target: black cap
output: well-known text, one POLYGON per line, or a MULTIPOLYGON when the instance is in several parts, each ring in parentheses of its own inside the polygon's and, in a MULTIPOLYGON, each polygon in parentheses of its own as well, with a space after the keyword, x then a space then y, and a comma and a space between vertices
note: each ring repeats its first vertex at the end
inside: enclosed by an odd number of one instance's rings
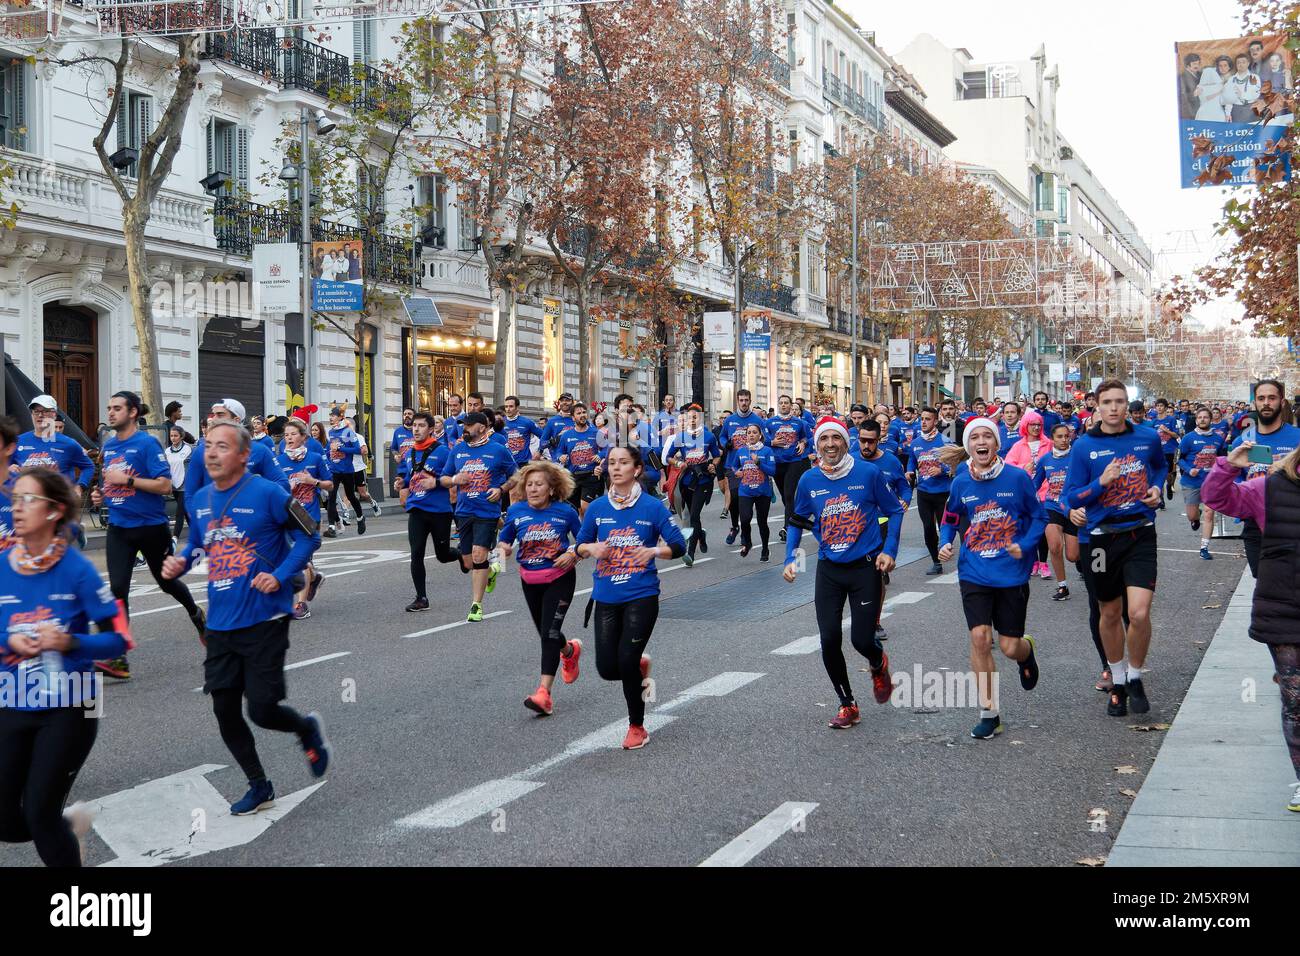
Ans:
POLYGON ((465 415, 462 422, 463 425, 478 424, 486 427, 490 425, 487 415, 482 412, 470 412, 465 415))
POLYGON ((574 396, 570 393, 564 392, 560 394, 558 401, 566 399, 570 400, 574 400, 574 396))
POLYGON ((127 403, 128 407, 135 410, 139 413, 142 408, 142 402, 140 397, 135 393, 128 390, 123 390, 115 393, 110 397, 117 398, 121 398, 127 403))
POLYGON ((861 403, 856 403, 851 406, 850 410, 850 414, 854 412, 861 412, 865 414, 870 414, 870 411, 866 405, 861 403))

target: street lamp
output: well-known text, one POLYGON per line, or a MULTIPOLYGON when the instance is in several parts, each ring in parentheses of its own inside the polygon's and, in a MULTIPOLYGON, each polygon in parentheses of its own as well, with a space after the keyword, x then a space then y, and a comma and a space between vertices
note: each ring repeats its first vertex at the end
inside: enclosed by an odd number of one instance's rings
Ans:
MULTIPOLYGON (((294 163, 286 157, 283 163, 279 178, 288 184, 298 183, 301 212, 300 225, 301 268, 300 285, 300 305, 303 322, 305 359, 303 396, 305 404, 310 404, 318 389, 317 377, 318 361, 315 352, 315 333, 310 314, 311 292, 310 257, 311 246, 310 207, 311 180, 310 165, 309 109, 305 106, 300 109, 300 162, 294 163)), ((326 136, 337 127, 323 110, 317 109, 314 115, 317 136, 326 136)))

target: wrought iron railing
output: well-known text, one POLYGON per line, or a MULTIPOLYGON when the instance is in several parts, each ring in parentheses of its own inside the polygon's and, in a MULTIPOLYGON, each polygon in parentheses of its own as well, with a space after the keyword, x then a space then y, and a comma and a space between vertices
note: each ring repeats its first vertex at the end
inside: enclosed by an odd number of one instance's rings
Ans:
POLYGON ((218 59, 257 74, 265 79, 283 83, 282 56, 282 46, 274 28, 237 29, 224 33, 210 33, 205 35, 205 55, 210 58, 218 59))
POLYGON ((790 65, 778 54, 761 44, 755 44, 752 50, 751 63, 754 67, 765 69, 770 73, 773 80, 786 89, 790 89, 791 71, 790 65))
POLYGON ((743 278, 744 299, 747 305, 769 308, 791 314, 795 314, 795 291, 791 286, 778 282, 773 282, 757 276, 748 275, 743 278))
POLYGON ((283 82, 285 86, 311 91, 323 97, 329 97, 331 90, 345 90, 353 81, 352 63, 348 57, 301 38, 291 36, 284 38, 283 67, 283 82))

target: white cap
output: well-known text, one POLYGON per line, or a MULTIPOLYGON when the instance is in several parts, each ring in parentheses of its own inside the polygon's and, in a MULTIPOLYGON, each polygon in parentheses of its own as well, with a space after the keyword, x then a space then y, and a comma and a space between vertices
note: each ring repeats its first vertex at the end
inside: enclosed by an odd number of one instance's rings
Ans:
POLYGON ((57 403, 53 397, 47 394, 43 394, 35 397, 29 402, 29 408, 39 407, 51 411, 57 411, 57 403))
POLYGON ((222 407, 235 417, 237 421, 242 423, 245 418, 245 409, 242 403, 237 400, 227 398, 213 404, 213 408, 222 407))
POLYGON ((992 420, 984 417, 974 419, 967 423, 963 432, 963 445, 968 455, 972 455, 971 444, 973 433, 980 428, 988 428, 992 433, 994 441, 995 451, 1000 450, 1000 435, 997 427, 992 420))

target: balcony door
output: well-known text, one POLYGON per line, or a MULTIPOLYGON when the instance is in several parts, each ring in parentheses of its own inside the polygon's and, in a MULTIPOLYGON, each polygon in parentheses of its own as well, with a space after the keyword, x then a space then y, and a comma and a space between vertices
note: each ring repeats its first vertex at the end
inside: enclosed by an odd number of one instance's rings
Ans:
POLYGON ((43 315, 44 337, 43 371, 45 392, 55 398, 61 411, 88 436, 95 436, 99 419, 99 400, 97 392, 97 363, 96 354, 98 315, 90 309, 59 304, 46 304, 43 315))

